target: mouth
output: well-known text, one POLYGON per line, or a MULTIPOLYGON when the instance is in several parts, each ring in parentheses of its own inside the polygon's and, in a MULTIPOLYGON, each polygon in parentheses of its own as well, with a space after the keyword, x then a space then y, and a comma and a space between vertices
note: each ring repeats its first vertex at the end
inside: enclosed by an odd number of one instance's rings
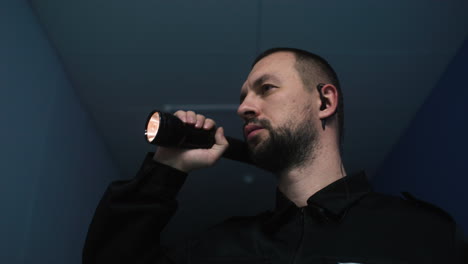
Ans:
POLYGON ((244 135, 247 140, 251 139, 253 137, 260 132, 264 128, 258 125, 250 124, 249 124, 244 127, 244 135))

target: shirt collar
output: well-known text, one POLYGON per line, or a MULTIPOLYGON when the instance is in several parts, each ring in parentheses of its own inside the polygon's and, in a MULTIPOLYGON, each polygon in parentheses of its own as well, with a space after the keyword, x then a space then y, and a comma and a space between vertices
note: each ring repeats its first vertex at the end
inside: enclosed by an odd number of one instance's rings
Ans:
MULTIPOLYGON (((329 220, 331 219, 339 221, 343 219, 346 214, 346 211, 368 193, 372 190, 371 186, 363 170, 361 172, 341 178, 327 186, 308 198, 306 208, 315 216, 322 219, 329 220)), ((268 222, 275 225, 285 221, 299 208, 291 201, 277 188, 276 193, 276 207, 271 219, 268 222)))

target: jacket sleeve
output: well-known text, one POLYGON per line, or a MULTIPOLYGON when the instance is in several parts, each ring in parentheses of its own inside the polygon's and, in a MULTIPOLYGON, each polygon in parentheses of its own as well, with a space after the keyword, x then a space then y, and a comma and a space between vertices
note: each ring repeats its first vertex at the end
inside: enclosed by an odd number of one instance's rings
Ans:
POLYGON ((176 211, 177 207, 176 195, 185 181, 187 174, 165 165, 152 160, 153 153, 148 153, 143 164, 134 179, 126 181, 118 181, 111 183, 107 189, 96 210, 89 228, 83 251, 82 259, 84 264, 99 263, 171 263, 165 255, 160 243, 160 234, 162 230, 176 211))

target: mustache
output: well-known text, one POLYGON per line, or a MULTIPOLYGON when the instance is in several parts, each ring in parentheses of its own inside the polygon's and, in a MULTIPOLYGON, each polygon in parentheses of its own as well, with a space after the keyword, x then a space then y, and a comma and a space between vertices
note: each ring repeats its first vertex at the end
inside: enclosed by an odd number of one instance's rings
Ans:
POLYGON ((251 125, 249 124, 260 126, 266 129, 271 130, 272 128, 270 121, 265 119, 263 119, 253 118, 248 120, 244 123, 243 127, 244 129, 247 125, 251 125))

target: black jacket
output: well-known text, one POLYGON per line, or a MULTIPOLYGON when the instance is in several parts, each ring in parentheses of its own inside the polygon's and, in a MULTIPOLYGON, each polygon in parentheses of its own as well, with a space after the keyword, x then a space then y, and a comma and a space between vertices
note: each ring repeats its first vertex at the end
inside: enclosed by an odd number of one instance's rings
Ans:
POLYGON ((272 263, 376 263, 466 263, 462 254, 466 253, 452 218, 440 209, 412 198, 404 199, 372 192, 364 173, 345 177, 329 185, 309 198, 307 207, 299 208, 278 191, 276 210, 249 217, 233 217, 207 231, 176 249, 164 249, 159 242, 159 235, 177 209, 176 195, 186 179, 187 174, 153 161, 149 153, 136 177, 130 181, 118 181, 110 185, 100 203, 90 226, 83 252, 83 263, 272 263))

